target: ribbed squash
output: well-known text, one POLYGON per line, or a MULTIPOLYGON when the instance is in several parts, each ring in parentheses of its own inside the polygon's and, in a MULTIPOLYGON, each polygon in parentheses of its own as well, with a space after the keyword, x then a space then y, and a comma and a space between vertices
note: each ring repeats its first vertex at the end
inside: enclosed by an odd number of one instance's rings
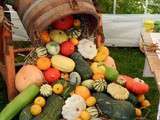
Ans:
POLYGON ((75 62, 71 59, 67 57, 60 55, 54 55, 51 59, 52 65, 53 67, 63 72, 72 72, 74 70, 75 66, 75 62))
POLYGON ((92 119, 93 118, 97 118, 99 116, 98 109, 94 106, 93 107, 89 107, 86 109, 90 114, 92 119))
POLYGON ((119 85, 115 83, 110 83, 107 88, 107 92, 115 99, 120 100, 124 100, 128 99, 129 95, 129 94, 128 90, 120 85, 119 85))
POLYGON ((99 80, 95 80, 95 82, 93 84, 93 88, 98 92, 103 92, 107 87, 107 82, 103 79, 99 80))

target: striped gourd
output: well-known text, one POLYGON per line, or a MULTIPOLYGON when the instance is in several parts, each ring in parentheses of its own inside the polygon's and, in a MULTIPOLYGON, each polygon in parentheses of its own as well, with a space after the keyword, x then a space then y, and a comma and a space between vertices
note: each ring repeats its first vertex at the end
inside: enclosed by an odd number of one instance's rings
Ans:
POLYGON ((42 57, 47 56, 47 49, 44 47, 40 47, 36 48, 36 53, 38 57, 42 57))
POLYGON ((106 90, 107 86, 107 82, 103 79, 99 80, 95 80, 94 85, 93 83, 93 88, 98 92, 104 92, 102 91, 106 90))
POLYGON ((88 107, 87 110, 90 114, 91 116, 91 118, 97 118, 99 115, 97 108, 93 106, 94 107, 88 107))
POLYGON ((81 35, 81 29, 77 29, 73 28, 69 30, 68 33, 69 38, 79 38, 81 35))

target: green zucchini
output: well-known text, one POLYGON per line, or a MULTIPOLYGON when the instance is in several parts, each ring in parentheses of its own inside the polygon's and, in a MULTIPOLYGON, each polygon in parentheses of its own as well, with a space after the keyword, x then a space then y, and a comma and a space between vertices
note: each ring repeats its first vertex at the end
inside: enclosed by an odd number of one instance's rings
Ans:
POLYGON ((63 106, 65 102, 63 98, 57 95, 53 95, 55 94, 51 95, 47 100, 47 103, 43 110, 43 112, 39 115, 32 119, 33 120, 60 120, 62 109, 63 106))
POLYGON ((39 87, 35 85, 31 85, 28 87, 16 97, 4 108, 0 114, 0 120, 12 120, 12 118, 16 116, 23 108, 31 102, 32 102, 34 98, 38 95, 39 91, 39 87))

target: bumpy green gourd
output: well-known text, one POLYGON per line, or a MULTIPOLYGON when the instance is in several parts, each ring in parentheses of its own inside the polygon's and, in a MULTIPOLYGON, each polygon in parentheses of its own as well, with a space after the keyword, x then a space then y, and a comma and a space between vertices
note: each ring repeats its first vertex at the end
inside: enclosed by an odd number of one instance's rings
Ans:
POLYGON ((80 53, 75 52, 71 57, 74 61, 76 63, 75 70, 76 71, 79 73, 83 80, 91 78, 92 75, 92 71, 87 61, 84 60, 80 53))
POLYGON ((102 92, 106 90, 107 88, 107 82, 103 79, 101 80, 95 80, 95 82, 93 84, 93 88, 98 92, 102 92))
POLYGON ((102 115, 110 117, 113 120, 134 120, 136 119, 135 110, 134 106, 129 102, 127 101, 121 101, 112 99, 111 97, 104 93, 95 93, 94 96, 96 97, 97 103, 98 108, 99 108, 102 113, 102 115))
POLYGON ((34 119, 31 120, 60 120, 62 109, 62 108, 64 104, 64 99, 62 97, 55 95, 50 96, 47 100, 47 103, 45 107, 44 106, 43 111, 40 115, 36 116, 34 119))

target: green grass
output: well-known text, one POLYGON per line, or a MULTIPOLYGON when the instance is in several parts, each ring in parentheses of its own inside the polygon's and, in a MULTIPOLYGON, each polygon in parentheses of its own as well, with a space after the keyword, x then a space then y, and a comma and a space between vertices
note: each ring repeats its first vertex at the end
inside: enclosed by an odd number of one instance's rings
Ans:
MULTIPOLYGON (((150 91, 147 95, 146 93, 146 98, 150 100, 151 104, 151 107, 149 108, 151 111, 146 120, 156 120, 157 112, 159 97, 158 89, 157 89, 155 81, 153 78, 143 78, 142 76, 144 64, 145 56, 140 52, 138 48, 110 48, 110 52, 111 56, 115 59, 117 66, 118 69, 121 74, 126 74, 135 77, 139 77, 145 80, 150 86, 150 91)), ((0 110, 5 106, 7 102, 6 93, 6 88, 4 82, 5 81, 0 80, 0 91, 1 89, 0 96, 0 110)), ((18 118, 15 118, 15 120, 18 120, 18 118)))

